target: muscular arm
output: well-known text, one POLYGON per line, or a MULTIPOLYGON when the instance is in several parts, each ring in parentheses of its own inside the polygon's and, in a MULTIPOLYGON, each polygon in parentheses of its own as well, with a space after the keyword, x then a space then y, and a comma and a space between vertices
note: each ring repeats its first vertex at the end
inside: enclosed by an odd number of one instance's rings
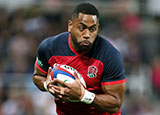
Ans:
MULTIPOLYGON (((125 91, 126 87, 126 83, 124 81, 124 83, 112 85, 104 85, 103 84, 102 89, 104 93, 105 94, 96 94, 94 99, 92 103, 92 107, 93 106, 98 109, 105 112, 112 113, 117 113, 119 110, 122 104, 125 91)), ((61 87, 55 86, 53 87, 57 90, 55 92, 60 95, 65 99, 77 99, 81 100, 84 95, 85 90, 76 76, 75 74, 76 81, 71 84, 69 84, 57 79, 55 81, 66 87, 61 87), (80 88, 82 90, 77 90, 80 88), (62 91, 63 89, 63 93, 61 93, 62 91)))
POLYGON ((57 94, 56 96, 56 94, 52 88, 53 87, 55 83, 54 80, 50 80, 50 73, 52 69, 53 68, 49 67, 48 72, 48 74, 47 75, 40 71, 36 66, 36 63, 34 67, 33 80, 34 84, 42 91, 47 91, 53 95, 55 97, 56 97, 57 100, 61 100, 63 98, 57 94), (44 88, 44 83, 46 80, 47 90, 44 88))
POLYGON ((35 63, 34 68, 33 78, 32 78, 35 85, 42 91, 46 91, 44 88, 43 84, 44 80, 45 82, 47 78, 47 75, 40 71, 36 66, 36 65, 35 63))
POLYGON ((126 83, 121 83, 123 84, 109 85, 102 86, 102 90, 103 90, 105 94, 96 94, 95 98, 92 104, 94 106, 98 109, 104 111, 106 111, 110 113, 114 113, 118 112, 122 104, 125 91, 126 87, 126 83))

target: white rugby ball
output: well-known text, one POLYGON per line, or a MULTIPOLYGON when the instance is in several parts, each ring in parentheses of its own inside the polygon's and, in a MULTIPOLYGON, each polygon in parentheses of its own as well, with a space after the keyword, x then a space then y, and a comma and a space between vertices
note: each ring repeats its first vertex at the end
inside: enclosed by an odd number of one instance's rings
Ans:
MULTIPOLYGON (((76 71, 77 74, 79 78, 82 85, 86 88, 86 84, 83 78, 79 72, 77 70, 70 66, 66 65, 63 65, 58 64, 54 65, 54 67, 51 72, 51 79, 53 80, 55 78, 63 81, 70 84, 74 82, 75 81, 74 72, 76 71)), ((60 85, 59 83, 58 85, 60 85)))

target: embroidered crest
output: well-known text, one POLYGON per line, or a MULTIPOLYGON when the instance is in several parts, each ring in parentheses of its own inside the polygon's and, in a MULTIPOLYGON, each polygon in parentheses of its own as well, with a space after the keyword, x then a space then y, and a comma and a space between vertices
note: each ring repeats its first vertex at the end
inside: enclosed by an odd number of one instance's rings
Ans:
POLYGON ((96 66, 92 65, 88 67, 88 72, 87 76, 89 76, 91 78, 97 77, 97 73, 98 71, 96 66))

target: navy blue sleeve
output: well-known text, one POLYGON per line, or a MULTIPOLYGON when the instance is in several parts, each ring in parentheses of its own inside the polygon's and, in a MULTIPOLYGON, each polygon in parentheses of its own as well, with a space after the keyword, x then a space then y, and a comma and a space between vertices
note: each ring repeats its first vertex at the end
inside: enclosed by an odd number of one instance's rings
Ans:
POLYGON ((49 46, 48 41, 48 39, 47 39, 43 41, 42 41, 37 50, 36 59, 36 65, 40 71, 41 70, 43 73, 47 74, 48 69, 50 65, 49 66, 48 62, 50 55, 50 53, 48 49, 48 44, 49 46))
POLYGON ((117 84, 115 83, 120 83, 124 81, 125 81, 125 74, 123 62, 122 58, 118 50, 113 47, 110 47, 110 48, 107 55, 108 56, 105 60, 103 64, 104 64, 104 68, 102 80, 102 83, 106 83, 107 86, 107 82, 110 83, 117 84))

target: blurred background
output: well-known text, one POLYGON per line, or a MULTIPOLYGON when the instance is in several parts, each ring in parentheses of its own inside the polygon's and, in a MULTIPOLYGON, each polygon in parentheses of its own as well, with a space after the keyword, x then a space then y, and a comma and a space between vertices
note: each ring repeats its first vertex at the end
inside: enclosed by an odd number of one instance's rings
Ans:
POLYGON ((127 87, 126 94, 122 108, 123 115, 160 115, 160 36, 160 0, 0 0, 0 115, 54 115, 55 105, 52 97, 50 94, 39 91, 32 82, 32 78, 33 68, 35 60, 36 50, 40 42, 49 36, 55 35, 67 30, 67 22, 70 18, 72 9, 79 2, 86 1, 96 5, 100 12, 100 35, 109 40, 120 52, 124 60, 127 79, 127 87))

